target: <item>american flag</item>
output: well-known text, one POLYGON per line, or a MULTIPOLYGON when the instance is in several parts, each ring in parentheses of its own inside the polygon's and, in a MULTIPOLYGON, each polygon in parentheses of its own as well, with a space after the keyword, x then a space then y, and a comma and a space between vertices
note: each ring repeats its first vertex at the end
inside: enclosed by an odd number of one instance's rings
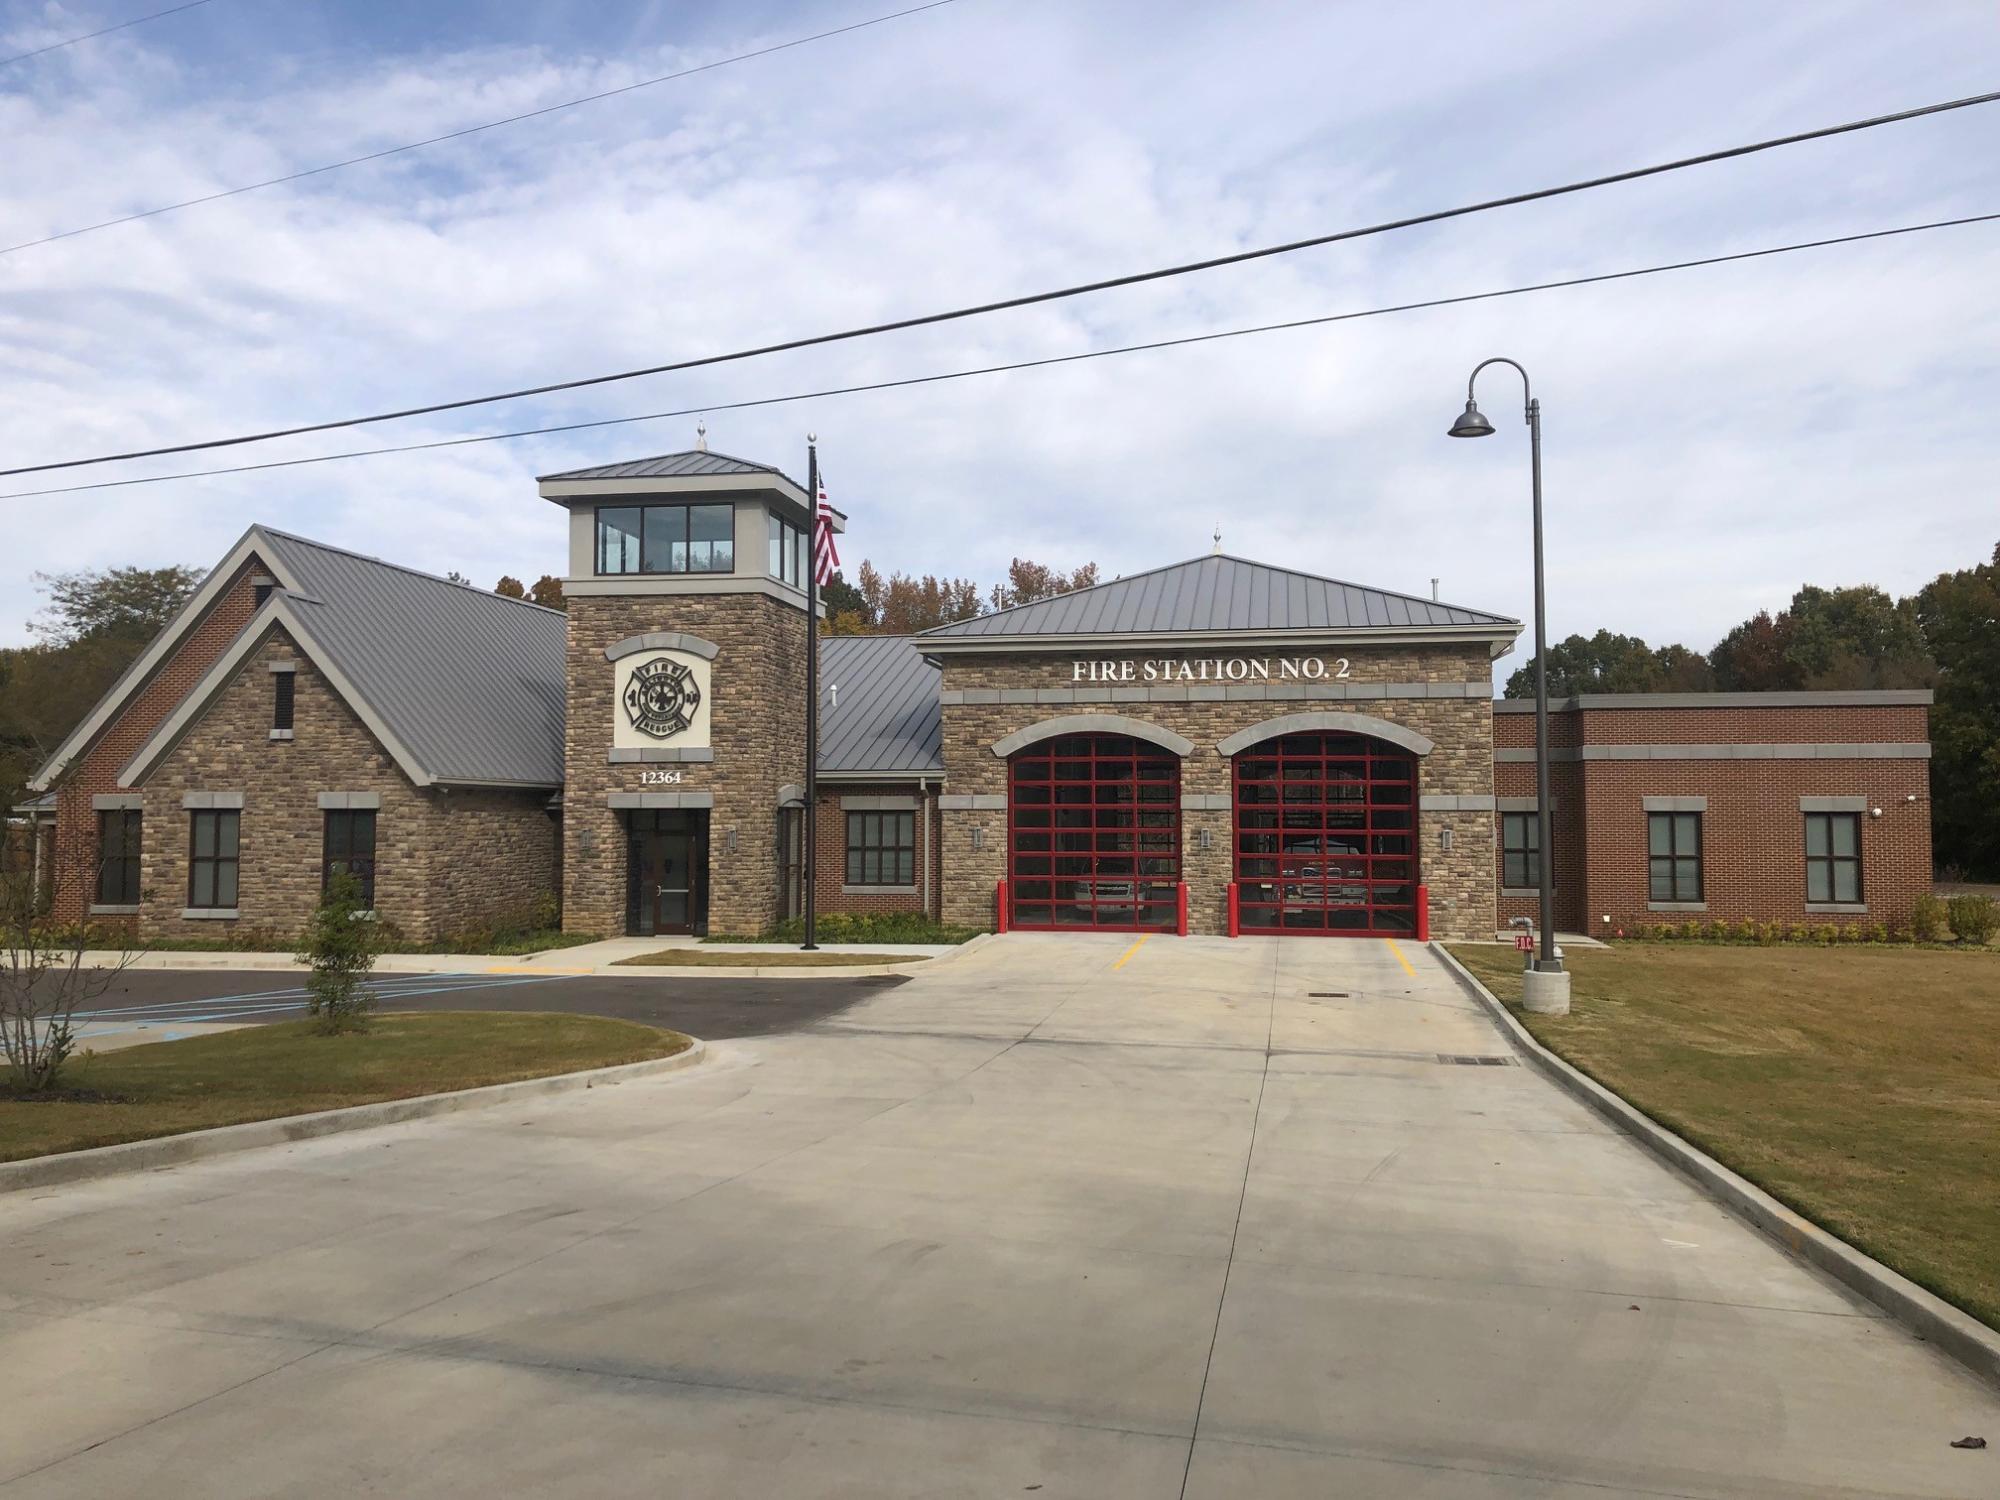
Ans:
POLYGON ((836 548, 832 509, 828 501, 822 478, 817 498, 817 512, 815 548, 815 562, 817 582, 823 588, 840 564, 836 548))

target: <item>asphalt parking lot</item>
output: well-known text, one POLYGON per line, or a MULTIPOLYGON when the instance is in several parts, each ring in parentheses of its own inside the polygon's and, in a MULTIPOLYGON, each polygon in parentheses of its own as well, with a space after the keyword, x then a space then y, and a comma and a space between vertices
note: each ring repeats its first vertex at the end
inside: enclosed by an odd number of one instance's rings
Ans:
MULTIPOLYGON (((484 1010, 547 1011, 595 1015, 667 1027, 710 1040, 772 1035, 801 1029, 908 981, 899 976, 762 980, 742 977, 674 978, 474 973, 381 974, 371 982, 384 1011, 484 1010)), ((306 992, 293 972, 130 970, 76 1017, 89 1033, 144 1025, 168 1040, 176 1027, 220 1023, 253 1024, 297 1019, 304 1014, 306 992)))

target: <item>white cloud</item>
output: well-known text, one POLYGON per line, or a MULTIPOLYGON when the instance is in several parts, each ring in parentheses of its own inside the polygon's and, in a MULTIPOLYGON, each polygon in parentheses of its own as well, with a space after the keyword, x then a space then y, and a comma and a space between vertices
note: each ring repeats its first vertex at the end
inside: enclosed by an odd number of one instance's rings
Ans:
MULTIPOLYGON (((427 151, 0 258, 0 451, 20 461, 229 433, 627 367, 1321 232, 1980 89, 1981 18, 1942 6, 1426 7, 964 4, 427 151)), ((889 567, 996 577, 1014 553, 1128 573, 1203 551, 1218 524, 1228 550, 1380 585, 1527 613, 1526 444, 1504 370, 1481 393, 1502 435, 1475 445, 1443 438, 1471 365, 1499 351, 1528 363, 1547 406, 1552 628, 1610 627, 1698 645, 1807 580, 1910 586, 1989 552, 1996 533, 1986 399, 1999 335, 2000 226, 1050 369, 711 417, 714 447, 796 464, 805 430, 819 429, 835 496, 855 518, 846 553, 889 567)), ((2000 117, 1975 111, 1412 232, 969 323, 555 398, 222 454, 256 459, 763 396, 1438 296, 2000 207, 1985 191, 2000 117)), ((0 130, 14 146, 0 204, 14 240, 647 76, 861 14, 765 14, 759 34, 678 38, 665 6, 638 39, 561 35, 371 57, 361 34, 324 53, 222 60, 179 50, 163 24, 0 81, 0 130)), ((561 516, 533 496, 534 473, 687 446, 693 420, 23 502, 0 530, 0 639, 20 638, 37 569, 214 558, 253 519, 478 580, 560 570, 561 516)))

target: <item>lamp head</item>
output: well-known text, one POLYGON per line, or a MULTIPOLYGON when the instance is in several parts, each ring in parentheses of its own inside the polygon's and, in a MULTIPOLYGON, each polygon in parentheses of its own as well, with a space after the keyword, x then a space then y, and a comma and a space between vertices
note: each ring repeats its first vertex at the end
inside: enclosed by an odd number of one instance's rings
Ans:
POLYGON ((1464 411, 1449 430, 1449 435, 1456 438, 1472 438, 1493 435, 1494 429, 1491 424, 1478 409, 1474 400, 1468 398, 1464 411))

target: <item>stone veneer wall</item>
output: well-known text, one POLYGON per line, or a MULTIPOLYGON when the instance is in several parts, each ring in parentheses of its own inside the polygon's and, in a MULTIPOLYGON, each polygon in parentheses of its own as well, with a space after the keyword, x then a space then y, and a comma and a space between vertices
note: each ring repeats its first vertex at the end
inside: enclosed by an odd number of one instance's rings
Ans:
POLYGON ((622 935, 626 924, 627 846, 621 816, 607 804, 610 793, 710 794, 709 921, 711 932, 742 935, 763 932, 776 920, 779 894, 777 807, 779 788, 804 780, 805 617, 803 610, 763 594, 633 596, 572 596, 569 600, 565 806, 563 823, 564 925, 570 931, 622 935), (711 675, 711 761, 652 766, 607 762, 613 735, 615 668, 603 651, 621 640, 663 630, 697 636, 719 647, 711 675), (648 785, 642 777, 647 770, 681 772, 675 786, 648 785), (737 852, 728 853, 727 832, 737 831, 737 852))
POLYGON ((145 780, 140 935, 216 936, 237 929, 288 935, 300 929, 320 895, 323 858, 322 792, 375 792, 382 799, 377 818, 376 911, 411 940, 425 942, 530 908, 555 888, 556 833, 546 790, 461 789, 445 792, 415 786, 281 629, 273 629, 182 739, 145 780), (185 918, 191 829, 183 798, 192 791, 241 793, 238 919, 185 918), (294 738, 270 740, 273 698, 271 660, 295 661, 294 738))
MULTIPOLYGON (((1049 718, 1102 712, 1137 719, 1192 739, 1196 748, 1182 763, 1182 797, 1217 800, 1216 807, 1183 806, 1182 868, 1189 890, 1191 932, 1224 932, 1231 867, 1231 765, 1214 747, 1229 735, 1278 716, 1322 709, 1364 714, 1413 729, 1436 743, 1432 754, 1419 758, 1419 798, 1465 800, 1465 807, 1423 807, 1418 814, 1419 877, 1429 886, 1434 936, 1468 938, 1489 936, 1495 927, 1491 658, 1483 645, 1342 649, 1351 674, 1344 680, 1219 683, 1096 684, 1073 681, 1072 664, 1081 653, 952 658, 943 662, 944 921, 992 924, 996 885, 1005 875, 1007 765, 990 747, 1008 734, 1049 718), (999 800, 989 807, 965 807, 965 798, 999 800), (1440 834, 1449 828, 1453 846, 1443 849, 1440 834), (1211 848, 1200 848, 1202 830, 1210 832, 1211 848), (974 829, 981 831, 983 848, 974 850, 974 829)), ((1202 653, 1157 650, 1130 656, 1134 662, 1202 653)), ((1086 658, 1124 661, 1126 654, 1086 658)))

